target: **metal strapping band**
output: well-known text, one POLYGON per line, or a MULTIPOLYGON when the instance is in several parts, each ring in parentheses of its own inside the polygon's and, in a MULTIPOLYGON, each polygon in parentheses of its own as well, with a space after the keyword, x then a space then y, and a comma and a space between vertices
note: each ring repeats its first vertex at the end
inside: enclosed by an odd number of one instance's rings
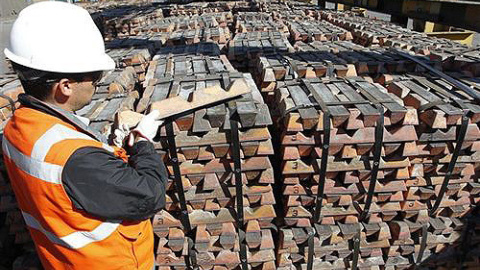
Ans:
POLYGON ((317 191, 315 208, 314 217, 314 222, 319 222, 324 194, 324 187, 327 169, 328 161, 328 154, 330 142, 330 113, 328 109, 324 113, 323 118, 324 134, 322 143, 322 147, 321 164, 319 174, 319 181, 317 191))
MULTIPOLYGON (((304 81, 306 87, 310 92, 320 107, 323 112, 323 131, 324 131, 322 144, 322 148, 321 163, 319 173, 319 179, 316 196, 315 203, 314 217, 313 222, 315 223, 319 222, 321 216, 321 212, 324 194, 324 187, 325 181, 328 162, 328 154, 330 142, 330 119, 331 115, 327 105, 321 97, 315 92, 317 91, 312 91, 312 86, 309 81, 304 81)), ((307 270, 312 270, 313 266, 314 243, 313 240, 315 233, 314 229, 309 233, 308 246, 309 250, 308 251, 307 270)))
POLYGON ((373 165, 372 167, 370 181, 364 208, 360 216, 360 221, 362 221, 368 216, 370 209, 374 193, 377 180, 378 172, 380 164, 381 152, 383 140, 384 126, 384 110, 382 104, 376 104, 377 109, 379 110, 380 116, 376 123, 375 132, 375 140, 373 158, 373 165))
POLYGON ((365 220, 368 216, 373 198, 374 193, 378 175, 378 172, 380 164, 381 152, 383 142, 384 128, 384 110, 382 102, 391 102, 391 100, 386 101, 377 99, 376 97, 370 94, 354 80, 348 80, 352 86, 356 86, 365 97, 376 107, 379 112, 379 118, 376 123, 375 130, 375 139, 373 157, 373 164, 371 172, 369 185, 367 193, 367 197, 365 201, 365 205, 363 210, 360 215, 359 220, 361 221, 365 220))
POLYGON ((416 269, 418 264, 421 263, 423 258, 424 252, 426 248, 427 241, 428 223, 427 223, 422 226, 422 237, 420 245, 420 248, 416 259, 414 263, 414 269, 416 269))
POLYGON ((314 227, 310 227, 309 229, 307 226, 308 236, 308 249, 307 266, 306 270, 312 270, 313 268, 314 249, 314 241, 315 231, 314 227))
MULTIPOLYGON (((187 234, 191 232, 192 230, 188 214, 184 191, 181 175, 176 145, 172 122, 175 120, 172 118, 168 118, 165 122, 169 150, 173 169, 174 173, 174 180, 176 191, 177 192, 181 210, 181 214, 180 216, 181 222, 185 229, 187 234)), ((188 252, 188 256, 186 256, 185 261, 188 269, 191 269, 196 266, 196 256, 192 249, 189 248, 188 252)))
POLYGON ((328 63, 326 72, 326 76, 329 77, 334 77, 335 73, 334 74, 335 69, 332 63, 328 63))
POLYGON ((431 208, 429 212, 429 216, 433 216, 437 210, 440 204, 445 193, 454 168, 465 138, 468 126, 469 119, 467 111, 463 116, 461 125, 460 130, 458 133, 456 141, 456 145, 450 161, 448 165, 445 177, 438 195, 433 206, 431 208))
POLYGON ((358 268, 358 264, 360 252, 360 237, 361 235, 360 230, 360 226, 359 229, 357 233, 353 238, 353 250, 352 265, 351 269, 354 270, 355 270, 358 268))
POLYGON ((237 114, 235 109, 230 115, 231 136, 232 146, 232 156, 234 163, 234 170, 235 182, 237 211, 237 228, 239 237, 240 253, 240 259, 242 267, 242 270, 248 270, 247 253, 245 240, 244 225, 244 219, 243 196, 243 188, 241 171, 240 150, 240 146, 238 126, 237 114))

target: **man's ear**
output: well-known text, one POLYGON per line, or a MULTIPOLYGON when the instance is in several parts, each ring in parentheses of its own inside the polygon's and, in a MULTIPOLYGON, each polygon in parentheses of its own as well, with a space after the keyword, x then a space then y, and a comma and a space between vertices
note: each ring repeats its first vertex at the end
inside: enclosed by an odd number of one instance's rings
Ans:
POLYGON ((66 103, 73 94, 72 84, 69 79, 61 79, 59 82, 54 85, 52 90, 53 90, 51 98, 57 103, 61 104, 66 103))
POLYGON ((64 96, 69 97, 73 94, 72 84, 69 79, 64 78, 59 81, 57 85, 57 91, 56 91, 59 95, 60 93, 64 96))

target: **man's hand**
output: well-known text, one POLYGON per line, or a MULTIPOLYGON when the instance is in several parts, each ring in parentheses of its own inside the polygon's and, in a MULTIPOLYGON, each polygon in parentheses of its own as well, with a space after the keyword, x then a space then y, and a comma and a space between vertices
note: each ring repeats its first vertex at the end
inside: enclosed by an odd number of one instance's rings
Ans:
POLYGON ((145 115, 134 130, 130 134, 128 142, 128 146, 133 146, 134 143, 138 141, 145 140, 152 142, 158 131, 159 126, 163 123, 163 120, 156 120, 160 114, 158 110, 152 110, 149 114, 145 115))

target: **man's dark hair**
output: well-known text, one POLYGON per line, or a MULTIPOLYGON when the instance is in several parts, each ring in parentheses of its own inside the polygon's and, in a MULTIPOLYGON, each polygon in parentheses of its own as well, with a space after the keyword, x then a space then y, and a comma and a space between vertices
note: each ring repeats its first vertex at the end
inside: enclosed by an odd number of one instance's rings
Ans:
POLYGON ((34 97, 42 101, 46 99, 51 92, 53 85, 62 79, 66 78, 77 82, 81 82, 87 80, 87 79, 92 80, 95 82, 99 80, 102 76, 103 72, 101 71, 82 73, 60 73, 43 71, 23 66, 16 63, 12 62, 12 66, 14 70, 17 74, 24 89, 25 93, 34 97))

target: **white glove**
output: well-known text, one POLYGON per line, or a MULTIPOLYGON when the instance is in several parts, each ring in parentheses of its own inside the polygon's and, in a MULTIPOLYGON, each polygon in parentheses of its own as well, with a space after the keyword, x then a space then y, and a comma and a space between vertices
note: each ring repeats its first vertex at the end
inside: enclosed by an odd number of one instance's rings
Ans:
POLYGON ((137 126, 130 134, 128 145, 132 147, 137 137, 140 137, 138 141, 142 140, 147 140, 153 143, 153 139, 156 135, 159 127, 163 122, 163 120, 156 120, 161 113, 157 110, 153 110, 148 114, 143 117, 137 126))
POLYGON ((130 133, 130 130, 127 124, 122 124, 124 125, 120 125, 117 129, 114 130, 114 136, 113 141, 114 145, 121 148, 124 146, 124 142, 127 137, 130 133))

